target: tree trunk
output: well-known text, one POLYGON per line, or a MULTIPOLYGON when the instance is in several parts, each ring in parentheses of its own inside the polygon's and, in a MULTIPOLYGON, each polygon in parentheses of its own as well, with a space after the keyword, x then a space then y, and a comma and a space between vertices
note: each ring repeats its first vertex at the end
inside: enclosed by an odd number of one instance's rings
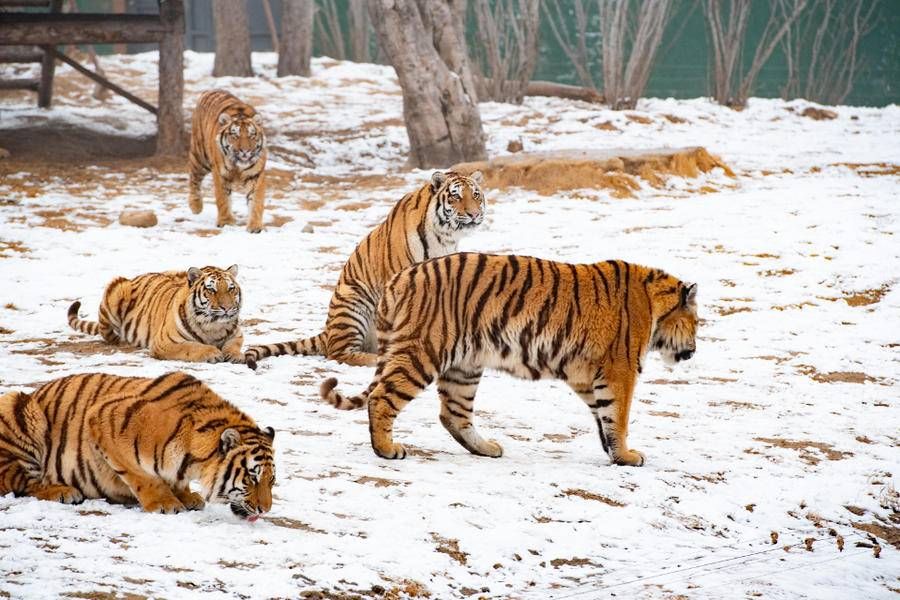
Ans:
POLYGON ((397 73, 403 93, 404 115, 410 142, 410 164, 415 167, 444 167, 460 162, 483 160, 486 156, 484 138, 473 77, 469 66, 462 33, 458 28, 459 1, 415 0, 374 0, 369 3, 370 17, 376 31, 381 48, 397 73))
POLYGON ((228 76, 249 77, 253 76, 251 65, 251 52, 246 0, 216 0, 212 5, 216 44, 216 49, 213 73, 214 77, 228 76))
POLYGON ((349 0, 348 12, 349 30, 350 59, 355 62, 367 63, 372 61, 369 49, 369 20, 365 0, 349 0))
POLYGON ((185 28, 183 6, 181 2, 165 2, 160 4, 160 17, 171 30, 160 43, 159 55, 158 108, 157 118, 158 128, 156 156, 182 156, 186 150, 183 113, 183 72, 184 32, 185 28))
POLYGON ((277 77, 296 75, 307 77, 310 75, 310 63, 312 51, 313 31, 313 24, 315 8, 314 0, 285 0, 283 4, 280 45, 277 70, 277 77))

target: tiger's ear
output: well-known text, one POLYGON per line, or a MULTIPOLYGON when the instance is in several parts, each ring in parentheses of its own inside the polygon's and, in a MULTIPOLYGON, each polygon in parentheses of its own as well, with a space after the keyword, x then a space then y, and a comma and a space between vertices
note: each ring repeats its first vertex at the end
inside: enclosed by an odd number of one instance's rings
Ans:
POLYGON ((253 122, 258 125, 262 125, 262 117, 259 113, 255 113, 252 118, 253 122))
POLYGON ((231 119, 231 118, 227 113, 223 112, 218 117, 217 121, 220 126, 222 125, 226 125, 231 119))
POLYGON ((696 303, 697 284, 687 284, 682 290, 682 306, 695 307, 696 303))
POLYGON ((222 431, 220 438, 219 447, 220 452, 224 454, 236 446, 240 441, 240 435, 236 429, 228 428, 222 431))
POLYGON ((202 276, 202 271, 198 268, 192 267, 187 270, 188 284, 193 285, 195 281, 202 276))
POLYGON ((271 427, 267 427, 261 430, 263 434, 267 436, 270 440, 274 440, 275 430, 271 427))
POLYGON ((238 266, 239 265, 235 264, 229 267, 226 271, 233 277, 237 277, 238 273, 238 266))
POLYGON ((481 171, 476 171, 472 173, 469 176, 476 184, 481 185, 483 180, 483 175, 481 171))
POLYGON ((444 182, 446 181, 447 177, 446 173, 440 171, 436 171, 432 174, 431 181, 431 186, 433 191, 436 192, 440 189, 444 182))

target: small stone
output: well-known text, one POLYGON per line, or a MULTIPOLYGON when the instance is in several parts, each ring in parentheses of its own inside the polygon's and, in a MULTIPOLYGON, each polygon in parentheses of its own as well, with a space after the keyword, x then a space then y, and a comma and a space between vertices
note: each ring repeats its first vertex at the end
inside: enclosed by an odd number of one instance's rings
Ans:
POLYGON ((813 552, 813 544, 815 540, 811 537, 808 537, 804 539, 804 543, 807 551, 813 552))
POLYGON ((779 536, 777 532, 774 531, 770 533, 770 535, 771 541, 773 545, 777 544, 779 536))
POLYGON ((0 160, 8 158, 11 156, 11 153, 7 150, 3 148, 0 148, 0 160))
POLYGON ((515 153, 520 152, 524 149, 523 143, 521 139, 517 138, 509 141, 507 147, 507 151, 511 153, 515 153))
POLYGON ((312 233, 314 232, 314 228, 312 224, 307 223, 302 229, 301 231, 304 233, 312 233))
POLYGON ((153 210, 135 211, 124 210, 120 213, 119 220, 120 224, 128 226, 146 228, 155 226, 159 222, 153 210))

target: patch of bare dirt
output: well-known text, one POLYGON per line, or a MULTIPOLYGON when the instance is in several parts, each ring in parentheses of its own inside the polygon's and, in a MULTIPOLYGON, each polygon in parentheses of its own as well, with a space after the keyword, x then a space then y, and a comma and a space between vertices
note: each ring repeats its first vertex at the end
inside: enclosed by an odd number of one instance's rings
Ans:
POLYGON ((833 163, 828 166, 844 166, 854 170, 860 176, 864 177, 895 176, 900 175, 900 165, 893 163, 887 163, 883 162, 877 163, 853 163, 843 162, 841 163, 833 163))
POLYGON ((8 258, 14 255, 13 253, 22 254, 26 254, 32 251, 20 241, 8 240, 0 240, 0 258, 8 258))
POLYGON ((858 292, 844 292, 843 298, 848 305, 854 307, 871 305, 879 302, 885 294, 889 291, 891 286, 888 283, 879 288, 866 290, 858 292))
POLYGON ((670 114, 663 114, 662 116, 670 122, 676 124, 681 124, 690 122, 687 119, 670 114))
POLYGON ((679 413, 671 411, 649 411, 649 414, 653 416, 673 418, 681 418, 681 415, 679 413))
POLYGON ((803 110, 799 115, 816 120, 831 120, 836 119, 838 115, 835 111, 813 107, 810 106, 803 110))
POLYGON ((739 313, 746 312, 750 312, 753 310, 748 307, 737 307, 732 306, 728 307, 715 307, 714 309, 719 315, 723 316, 727 316, 739 313))
POLYGON ((551 566, 557 569, 562 566, 578 566, 578 567, 587 565, 600 568, 602 565, 586 558, 573 557, 568 559, 564 558, 551 559, 550 564, 551 566))
POLYGON ((43 347, 10 351, 13 353, 34 356, 45 356, 65 352, 82 355, 92 355, 97 354, 110 355, 118 352, 133 353, 139 350, 129 346, 117 346, 109 344, 101 339, 93 339, 82 341, 62 341, 45 338, 28 338, 14 341, 16 344, 33 343, 43 343, 43 347))
POLYGON ((76 591, 72 592, 66 592, 62 594, 63 597, 84 599, 87 600, 147 600, 148 596, 126 592, 86 591, 76 591))
POLYGON ((409 485, 409 482, 393 480, 378 477, 362 476, 355 480, 354 482, 362 485, 371 484, 375 487, 383 487, 404 486, 409 485))
POLYGON ((610 121, 604 121, 604 122, 592 125, 594 128, 605 131, 622 131, 617 127, 610 121))
POLYGON ((461 565, 467 565, 467 558, 469 554, 460 550, 458 540, 454 539, 444 538, 436 533, 432 532, 432 539, 437 545, 435 551, 446 554, 461 565))
POLYGON ((851 525, 855 528, 873 535, 884 540, 898 550, 900 550, 900 526, 892 525, 874 521, 869 523, 861 523, 851 521, 851 525))
POLYGON ((800 373, 808 376, 820 383, 847 383, 862 384, 868 382, 877 383, 882 381, 881 378, 873 377, 863 372, 849 371, 836 371, 823 373, 819 371, 814 367, 810 365, 798 365, 797 368, 800 373))
POLYGON ((589 188, 609 189, 616 198, 629 198, 640 188, 638 178, 655 187, 662 186, 668 176, 692 178, 716 168, 722 168, 728 176, 735 177, 734 172, 723 162, 700 147, 676 150, 654 151, 615 150, 595 151, 568 150, 564 151, 519 153, 490 160, 456 164, 453 169, 466 174, 479 170, 485 175, 485 187, 492 189, 504 189, 510 187, 522 187, 546 195, 551 195, 559 191, 589 188))
POLYGON ((327 532, 321 529, 318 529, 308 524, 298 520, 284 517, 262 517, 263 520, 275 526, 314 533, 326 534, 327 532))
POLYGON ((563 491, 563 494, 567 496, 574 496, 588 500, 598 501, 613 507, 624 507, 625 504, 602 495, 593 493, 582 489, 568 489, 563 491))
POLYGON ((780 438, 768 438, 758 437, 753 439, 767 444, 771 446, 799 451, 799 458, 808 464, 812 465, 816 465, 820 463, 823 455, 827 460, 836 461, 841 460, 854 454, 849 452, 834 450, 831 444, 820 442, 801 440, 792 440, 780 438), (810 449, 818 450, 818 453, 813 453, 810 449))

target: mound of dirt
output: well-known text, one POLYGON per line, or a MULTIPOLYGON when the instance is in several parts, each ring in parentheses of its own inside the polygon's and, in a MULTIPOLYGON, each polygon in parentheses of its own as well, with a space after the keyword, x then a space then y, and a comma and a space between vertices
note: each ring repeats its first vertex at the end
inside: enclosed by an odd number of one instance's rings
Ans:
POLYGON ((140 138, 130 137, 119 134, 105 133, 89 128, 55 123, 51 125, 29 126, 13 129, 3 130, 3 145, 14 160, 56 163, 87 163, 102 159, 130 159, 150 157, 154 155, 156 143, 155 136, 140 138))
POLYGON ((561 190, 592 188, 611 189, 614 197, 621 198, 632 197, 634 192, 640 188, 638 177, 654 187, 662 187, 669 176, 692 178, 719 167, 730 177, 735 177, 733 171, 720 159, 701 147, 675 149, 643 150, 613 149, 600 151, 572 150, 520 153, 513 156, 505 156, 486 161, 459 163, 452 169, 465 174, 480 171, 484 174, 484 186, 493 190, 519 186, 548 196, 561 190))

